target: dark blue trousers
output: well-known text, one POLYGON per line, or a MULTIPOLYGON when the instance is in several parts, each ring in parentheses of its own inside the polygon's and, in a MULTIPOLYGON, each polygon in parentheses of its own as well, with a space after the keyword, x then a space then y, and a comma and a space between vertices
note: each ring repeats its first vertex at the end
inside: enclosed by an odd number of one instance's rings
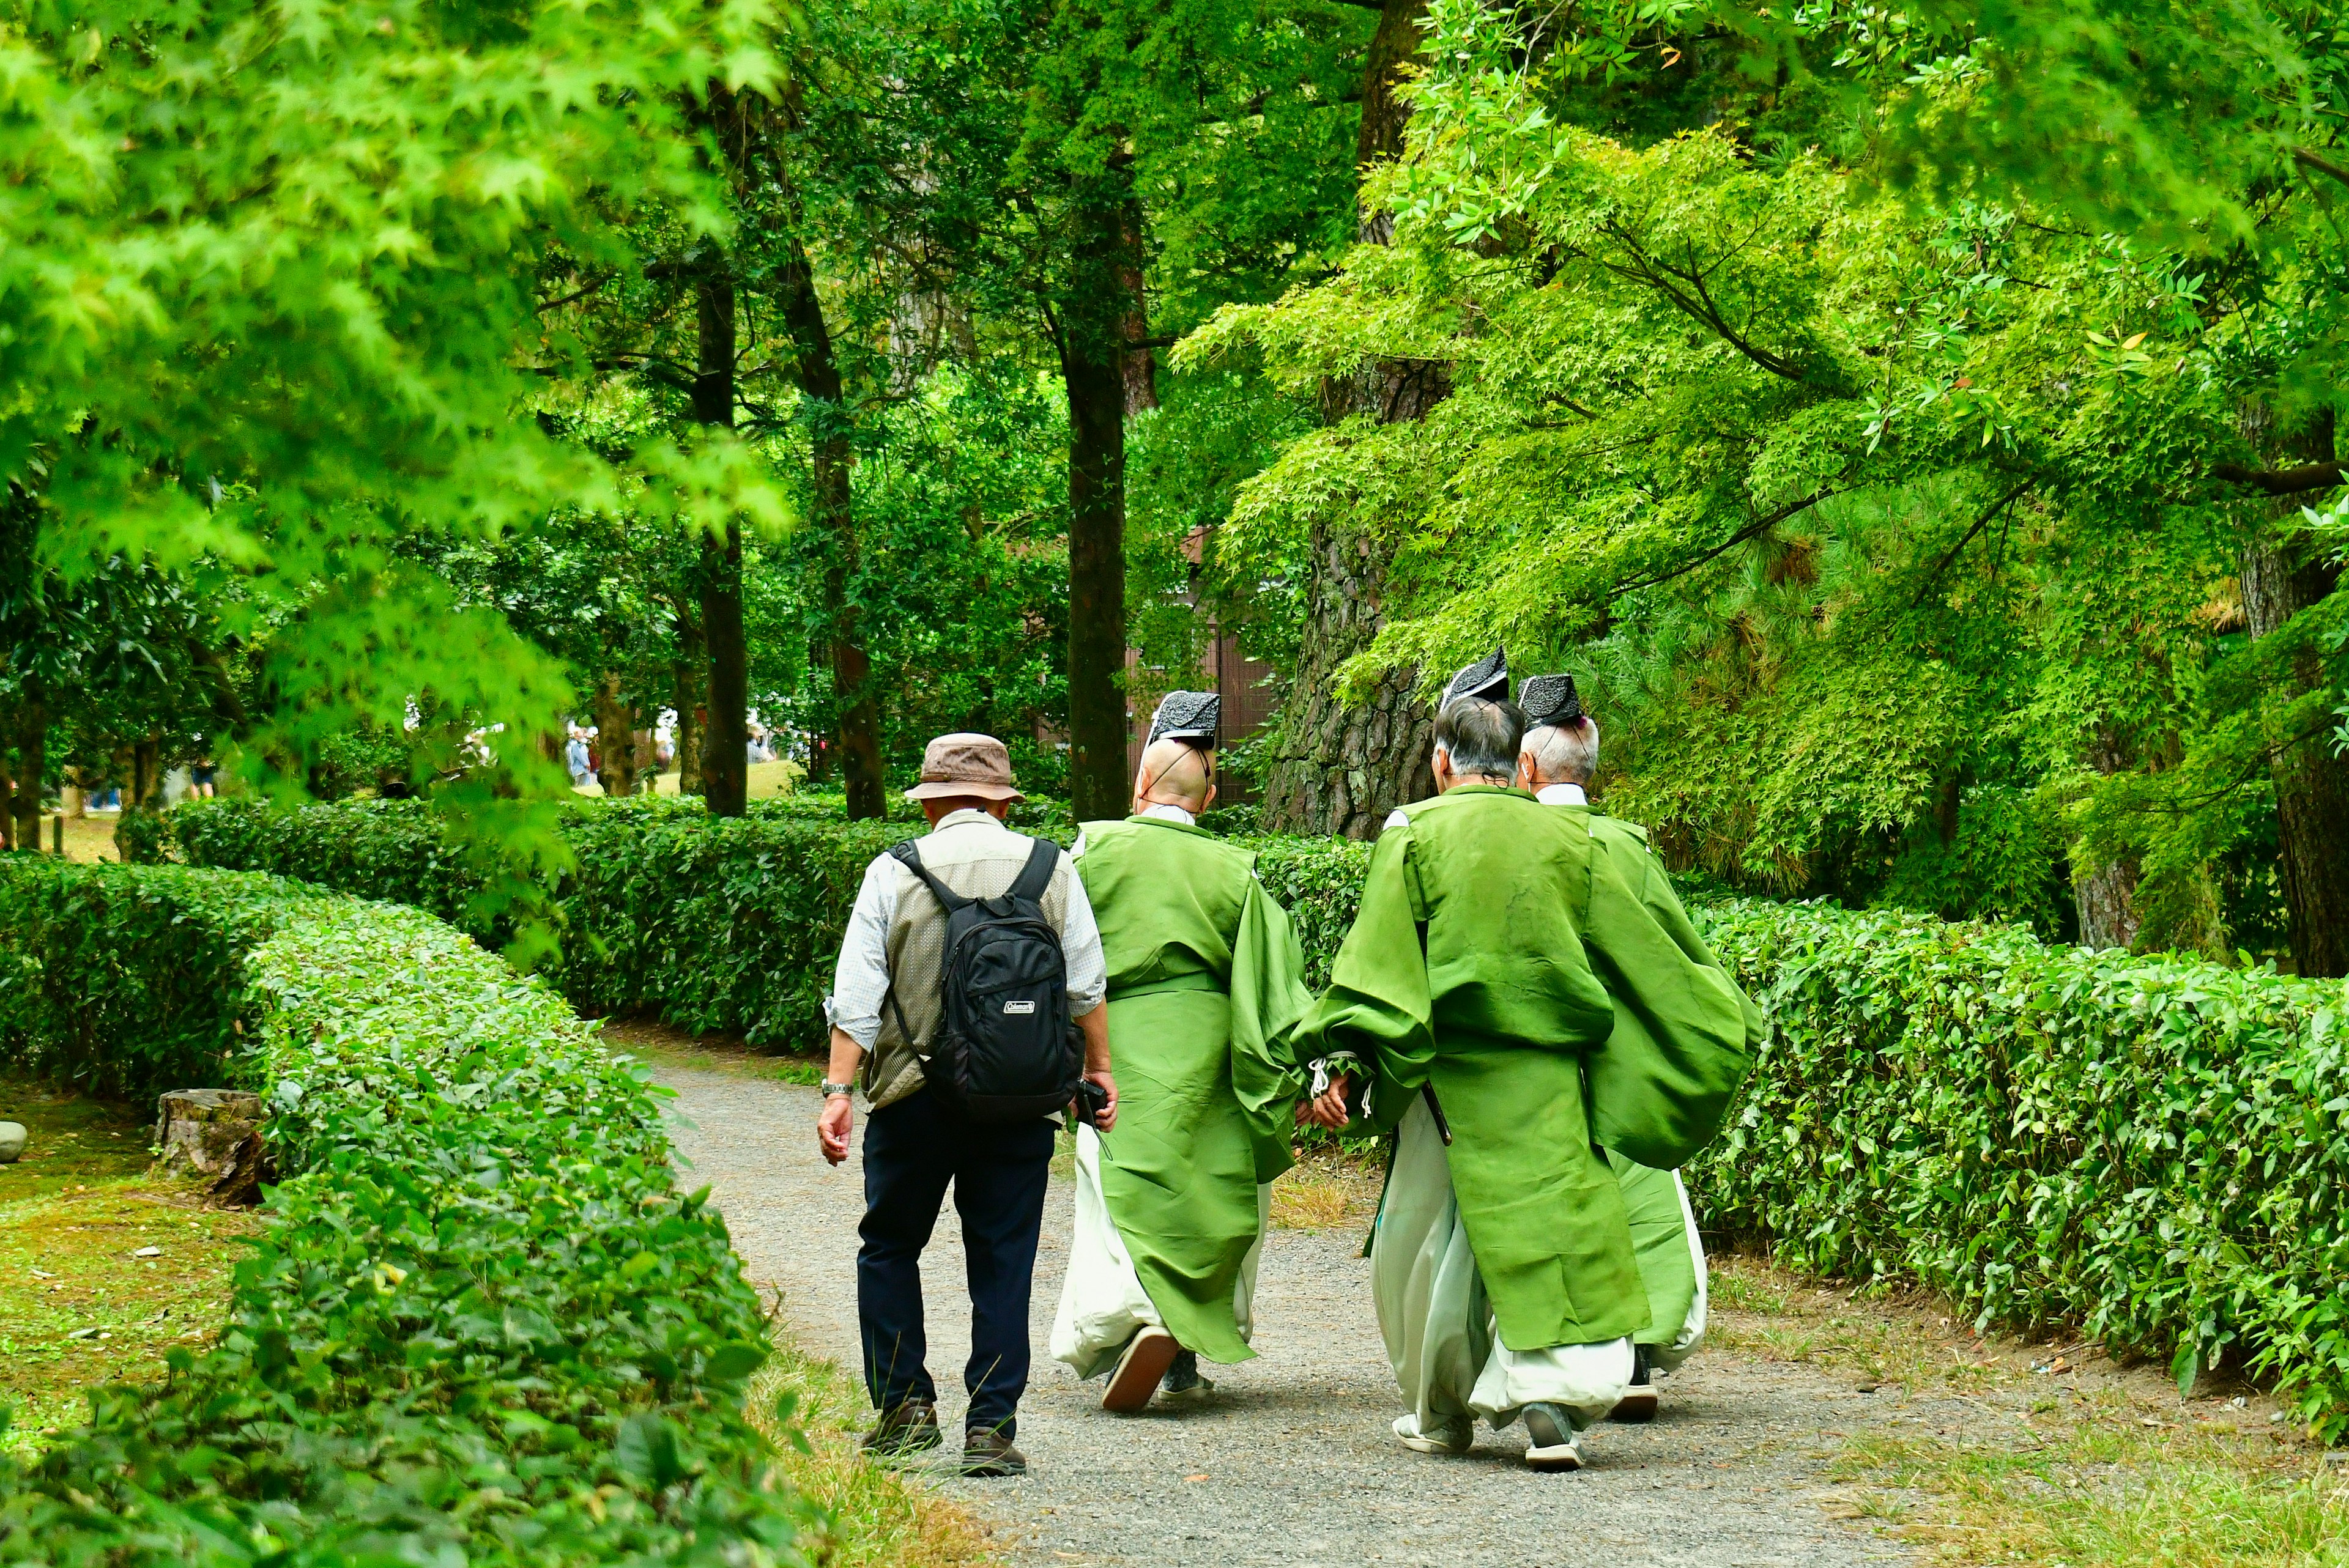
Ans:
POLYGON ((866 1207, 858 1261, 859 1313, 867 1389, 876 1408, 885 1410, 911 1398, 935 1401, 936 1390, 928 1372, 919 1262, 951 1181, 962 1226, 972 1312, 972 1353, 964 1375, 970 1399, 966 1429, 996 1429, 1008 1439, 1016 1433, 1016 1410, 1029 1377, 1031 1281, 1054 1142, 1054 1124, 1040 1118, 1009 1123, 975 1123, 947 1109, 926 1090, 870 1114, 863 1141, 866 1207))

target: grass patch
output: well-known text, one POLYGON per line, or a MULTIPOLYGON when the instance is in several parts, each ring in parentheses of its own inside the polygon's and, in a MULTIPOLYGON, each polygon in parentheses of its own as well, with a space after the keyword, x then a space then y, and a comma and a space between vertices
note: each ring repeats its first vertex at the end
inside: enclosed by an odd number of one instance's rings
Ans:
POLYGON ((2091 1346, 1974 1336, 1968 1316, 1932 1296, 1856 1293, 1777 1269, 1754 1257, 1717 1253, 1711 1261, 1708 1348, 1811 1366, 1881 1394, 1882 1408, 1853 1418, 1832 1470, 1847 1490, 1829 1501, 1833 1512, 1931 1550, 1942 1563, 2092 1568, 2349 1568, 2349 1466, 2332 1464, 2252 1389, 2181 1398, 2160 1367, 2114 1364, 2091 1346))
POLYGON ((11 1080, 0 1080, 0 1116, 25 1123, 32 1134, 23 1161, 0 1169, 0 1405, 13 1411, 0 1449, 24 1456, 39 1449, 47 1435, 88 1418, 83 1390, 97 1385, 152 1380, 161 1375, 168 1350, 208 1343, 222 1321, 239 1239, 259 1228, 257 1217, 244 1211, 201 1211, 191 1190, 173 1180, 148 1175, 150 1127, 134 1108, 57 1094, 11 1080))
POLYGON ((813 1054, 774 1054, 750 1047, 736 1036, 712 1034, 698 1036, 655 1020, 606 1018, 602 1024, 600 1038, 608 1048, 633 1056, 653 1067, 729 1073, 733 1076, 813 1087, 821 1083, 828 1065, 827 1056, 813 1054))
POLYGON ((838 1367, 778 1341, 774 1357, 754 1382, 748 1402, 754 1420, 783 1451, 785 1471, 794 1486, 827 1512, 823 1538, 804 1544, 809 1560, 834 1568, 887 1565, 891 1568, 954 1568, 995 1563, 982 1528, 967 1509, 934 1491, 916 1475, 874 1463, 859 1453, 856 1433, 872 1416, 861 1388, 838 1367), (788 1424, 774 1414, 781 1399, 792 1401, 788 1424))
POLYGON ((2349 1468, 2310 1464, 2307 1454, 2276 1455, 2227 1433, 2085 1422, 2042 1435, 2041 1447, 1963 1446, 1934 1440, 1873 1436, 1855 1439, 1839 1460, 1838 1474, 1917 1497, 1920 1501, 1890 1516, 1901 1536, 1935 1545, 1945 1562, 1987 1564, 2028 1563, 2057 1568, 2337 1568, 2349 1563, 2349 1468))
POLYGON ((1331 1143, 1300 1147, 1295 1165, 1272 1183, 1270 1222, 1276 1227, 1309 1230, 1366 1227, 1375 1215, 1384 1179, 1384 1153, 1375 1146, 1358 1152, 1331 1143))

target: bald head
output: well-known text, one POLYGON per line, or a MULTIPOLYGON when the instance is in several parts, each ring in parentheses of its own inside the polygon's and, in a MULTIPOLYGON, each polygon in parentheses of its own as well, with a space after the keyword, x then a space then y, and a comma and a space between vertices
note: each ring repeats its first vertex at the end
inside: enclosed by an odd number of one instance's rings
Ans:
POLYGON ((1136 810, 1152 804, 1169 804, 1196 814, 1207 809, 1215 795, 1210 753, 1179 739, 1163 738, 1144 748, 1136 781, 1133 805, 1136 810))

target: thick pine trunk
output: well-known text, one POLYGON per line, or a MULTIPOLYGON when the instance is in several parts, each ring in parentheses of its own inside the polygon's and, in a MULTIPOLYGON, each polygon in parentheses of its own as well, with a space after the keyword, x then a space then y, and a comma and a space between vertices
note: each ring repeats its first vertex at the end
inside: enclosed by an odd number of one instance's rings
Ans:
POLYGON ((854 511, 852 450, 843 398, 843 384, 810 265, 799 238, 792 236, 780 279, 782 312, 795 344, 798 386, 810 405, 812 444, 812 521, 828 542, 824 592, 837 730, 837 751, 850 819, 881 819, 885 814, 878 695, 874 686, 869 655, 862 640, 859 612, 848 590, 858 564, 859 544, 854 511))
MULTIPOLYGON (((1267 778, 1263 825, 1273 830, 1371 838, 1394 807, 1432 793, 1433 712, 1415 697, 1417 669, 1392 672, 1359 701, 1343 700, 1334 676, 1344 662, 1369 646, 1384 622, 1380 603, 1392 555, 1392 541, 1376 532, 1316 529, 1314 533, 1306 622, 1296 677, 1281 717, 1281 742, 1267 778)), ((1362 117, 1358 135, 1358 165, 1365 174, 1402 152, 1410 108, 1397 90, 1421 44, 1424 0, 1392 0, 1383 9, 1366 64, 1362 117)), ((1378 360, 1323 387, 1323 415, 1333 423, 1361 413, 1385 424, 1420 420, 1450 392, 1448 367, 1437 362, 1378 360)), ((1358 235, 1363 242, 1387 244, 1392 234, 1392 213, 1366 206, 1358 218, 1358 235)))
MULTIPOLYGON (((719 816, 742 816, 747 806, 748 727, 747 642, 742 589, 742 538, 739 521, 729 519, 721 538, 705 534, 702 540, 700 600, 702 632, 708 656, 707 721, 702 755, 703 791, 710 812, 719 816)), ((735 407, 736 314, 734 284, 722 257, 717 257, 697 280, 697 372, 692 398, 693 418, 703 426, 731 428, 735 407)))
MULTIPOLYGON (((2271 763, 2280 838, 2280 869, 2291 920, 2291 944, 2295 967, 2302 975, 2330 978, 2349 975, 2349 763, 2335 756, 2322 733, 2283 749, 2271 763)), ((2271 526, 2261 525, 2254 534, 2242 558, 2240 579, 2247 622, 2255 640, 2275 634, 2294 615, 2328 597, 2338 585, 2339 574, 2295 542, 2287 542, 2271 526)), ((2292 666, 2292 696, 2317 689, 2323 679, 2318 651, 2307 646, 2295 655, 2292 666)))
POLYGON ((1123 815, 1129 795, 1125 769, 1128 724, 1123 684, 1126 646, 1124 530, 1124 418, 1129 397, 1121 343, 1130 314, 1120 295, 1128 274, 1125 236, 1136 229, 1123 201, 1089 206, 1072 260, 1072 306, 1061 321, 1060 346, 1071 428, 1069 459, 1071 603, 1068 681, 1071 799, 1078 820, 1123 815))

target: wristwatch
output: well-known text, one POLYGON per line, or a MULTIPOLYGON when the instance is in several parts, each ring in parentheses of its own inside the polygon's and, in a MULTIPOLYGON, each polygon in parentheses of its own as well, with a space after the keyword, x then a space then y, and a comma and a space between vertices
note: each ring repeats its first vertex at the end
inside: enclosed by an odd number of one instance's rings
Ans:
POLYGON ((824 1081, 820 1084, 822 1094, 828 1099, 834 1096, 847 1096, 853 1094, 853 1085, 846 1083, 839 1083, 824 1081))

